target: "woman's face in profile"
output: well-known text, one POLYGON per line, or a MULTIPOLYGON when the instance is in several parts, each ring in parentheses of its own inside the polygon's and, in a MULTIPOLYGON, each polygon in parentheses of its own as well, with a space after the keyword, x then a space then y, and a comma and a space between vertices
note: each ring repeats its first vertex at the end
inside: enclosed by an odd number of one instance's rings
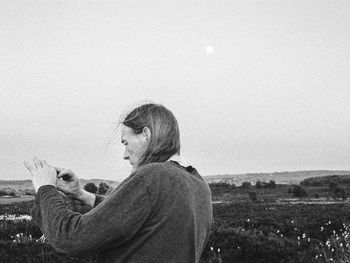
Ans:
POLYGON ((144 133, 136 134, 133 130, 133 129, 127 126, 122 124, 121 127, 122 134, 121 137, 121 143, 124 144, 125 148, 123 156, 123 159, 128 160, 129 160, 130 164, 132 165, 133 169, 137 167, 140 160, 143 154, 147 147, 148 142, 147 141, 147 137, 144 133))

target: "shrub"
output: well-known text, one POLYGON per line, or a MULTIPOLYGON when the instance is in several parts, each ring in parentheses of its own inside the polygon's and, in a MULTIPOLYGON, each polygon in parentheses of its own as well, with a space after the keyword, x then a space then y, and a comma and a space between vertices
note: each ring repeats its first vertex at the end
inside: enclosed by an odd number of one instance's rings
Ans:
POLYGON ((219 196, 226 193, 230 193, 231 191, 235 189, 236 186, 234 184, 230 184, 226 182, 212 182, 214 183, 209 183, 209 186, 211 190, 213 195, 215 196, 219 196))
POLYGON ((293 196, 296 197, 304 197, 308 196, 307 192, 302 186, 296 185, 294 186, 293 187, 293 196))
POLYGON ((243 182, 242 184, 242 188, 247 189, 251 187, 251 183, 249 182, 243 182))
POLYGON ((110 187, 109 187, 108 183, 104 182, 101 182, 99 185, 98 190, 98 194, 103 195, 105 195, 108 191, 110 187))
POLYGON ((267 235, 262 234, 261 232, 254 229, 230 228, 222 228, 216 229, 214 228, 209 239, 208 246, 213 248, 216 252, 220 247, 220 251, 222 262, 254 262, 258 263, 267 262, 281 262, 281 253, 283 250, 283 262, 292 262, 288 260, 293 259, 298 252, 299 248, 295 240, 294 242, 271 233, 267 235))
POLYGON ((84 187, 85 190, 91 193, 96 193, 97 191, 97 187, 94 183, 90 182, 91 183, 87 183, 84 187))
POLYGON ((275 189, 276 187, 276 182, 272 180, 270 180, 269 183, 269 188, 275 189))
POLYGON ((262 187, 262 183, 259 179, 256 183, 256 185, 255 185, 257 189, 261 189, 262 187))
POLYGON ((96 255, 92 254, 77 258, 66 255, 58 252, 53 249, 51 245, 38 242, 34 241, 23 243, 12 242, 8 242, 0 241, 0 254, 1 262, 14 263, 20 263, 24 262, 33 263, 54 263, 59 262, 74 263, 81 263, 96 262, 96 255))
POLYGON ((347 197, 345 189, 338 186, 336 186, 333 191, 334 191, 335 196, 338 198, 342 198, 344 200, 348 199, 347 198, 347 197))
POLYGON ((15 190, 11 188, 4 188, 0 190, 0 196, 17 196, 16 190, 15 190))
POLYGON ((249 195, 249 199, 254 202, 256 202, 258 200, 257 197, 257 193, 255 192, 249 192, 248 195, 249 195))
POLYGON ((332 190, 334 190, 337 186, 337 182, 335 181, 331 181, 329 184, 329 188, 332 190))

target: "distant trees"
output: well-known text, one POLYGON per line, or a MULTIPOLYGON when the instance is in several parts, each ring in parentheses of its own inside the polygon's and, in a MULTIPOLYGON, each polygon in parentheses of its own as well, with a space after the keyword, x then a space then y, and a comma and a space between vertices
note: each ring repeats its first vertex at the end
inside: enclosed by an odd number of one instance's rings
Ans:
POLYGON ((341 199, 345 200, 347 199, 347 195, 345 189, 341 187, 337 186, 333 189, 333 193, 334 192, 336 198, 341 198, 341 199))
POLYGON ((235 185, 234 184, 230 184, 226 182, 211 182, 213 183, 209 183, 209 187, 212 188, 235 188, 235 185))
POLYGON ((267 188, 270 188, 275 189, 276 187, 276 182, 274 180, 270 180, 268 185, 269 187, 267 188))
POLYGON ((101 182, 98 187, 92 182, 88 182, 84 187, 85 190, 91 193, 96 193, 102 195, 104 195, 108 193, 111 188, 108 183, 104 182, 101 182))
POLYGON ((0 189, 0 196, 10 196, 14 197, 17 196, 16 190, 11 188, 4 188, 0 189))
POLYGON ((247 189, 251 187, 251 183, 249 182, 243 182, 242 184, 242 188, 247 189))
POLYGON ((0 196, 21 197, 19 196, 26 195, 35 195, 35 193, 34 189, 30 189, 26 188, 24 189, 18 188, 20 189, 15 189, 8 187, 6 188, 1 188, 0 191, 0 196))
POLYGON ((263 185, 261 181, 259 179, 256 183, 256 188, 259 189, 263 188, 263 185))
POLYGON ((237 187, 233 184, 230 184, 226 182, 212 182, 214 183, 209 183, 209 186, 211 191, 213 195, 220 195, 231 192, 232 190, 236 188, 237 187))
POLYGON ((303 180, 300 184, 300 185, 310 187, 328 186, 332 185, 334 186, 335 184, 340 185, 349 186, 350 184, 350 177, 347 175, 331 175, 327 176, 321 176, 308 178, 303 180))
POLYGON ((90 182, 88 183, 84 186, 84 190, 85 190, 91 193, 96 193, 97 191, 97 187, 94 183, 90 182))
POLYGON ((109 183, 103 182, 102 181, 99 185, 98 190, 98 194, 103 195, 104 195, 108 192, 110 188, 108 184, 109 183))
POLYGON ((256 183, 255 187, 258 189, 267 188, 275 189, 276 187, 276 182, 272 180, 271 179, 268 183, 266 182, 261 182, 259 179, 256 183))
POLYGON ((307 197, 308 195, 308 194, 304 187, 303 187, 299 185, 294 185, 292 191, 293 196, 296 197, 307 197))

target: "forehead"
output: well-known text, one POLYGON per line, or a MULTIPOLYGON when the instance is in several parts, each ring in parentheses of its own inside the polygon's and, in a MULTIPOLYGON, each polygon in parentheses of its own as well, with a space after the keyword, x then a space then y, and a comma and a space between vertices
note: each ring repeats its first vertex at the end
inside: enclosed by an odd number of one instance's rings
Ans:
POLYGON ((132 128, 129 127, 123 124, 121 126, 121 141, 127 140, 129 137, 135 135, 135 134, 132 128))

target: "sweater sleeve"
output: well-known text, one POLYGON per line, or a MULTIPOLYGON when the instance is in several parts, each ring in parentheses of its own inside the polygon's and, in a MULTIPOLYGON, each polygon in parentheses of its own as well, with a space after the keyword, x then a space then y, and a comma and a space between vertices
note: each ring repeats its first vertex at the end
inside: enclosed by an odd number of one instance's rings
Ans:
POLYGON ((128 183, 112 192, 103 202, 83 215, 77 212, 72 211, 66 204, 54 186, 49 185, 40 187, 36 196, 32 213, 33 220, 40 228, 45 236, 53 247, 60 252, 75 255, 90 252, 94 252, 102 250, 112 245, 117 246, 129 240, 142 226, 152 212, 152 208, 149 187, 150 184, 144 181, 147 176, 135 175, 128 183))
POLYGON ((97 195, 96 193, 95 197, 95 201, 94 206, 95 207, 102 202, 105 198, 105 197, 101 195, 97 195))
POLYGON ((87 213, 89 211, 93 208, 95 207, 105 199, 105 196, 95 194, 95 201, 93 207, 89 204, 80 200, 72 198, 60 191, 58 191, 68 208, 75 212, 77 212, 83 214, 87 213))

